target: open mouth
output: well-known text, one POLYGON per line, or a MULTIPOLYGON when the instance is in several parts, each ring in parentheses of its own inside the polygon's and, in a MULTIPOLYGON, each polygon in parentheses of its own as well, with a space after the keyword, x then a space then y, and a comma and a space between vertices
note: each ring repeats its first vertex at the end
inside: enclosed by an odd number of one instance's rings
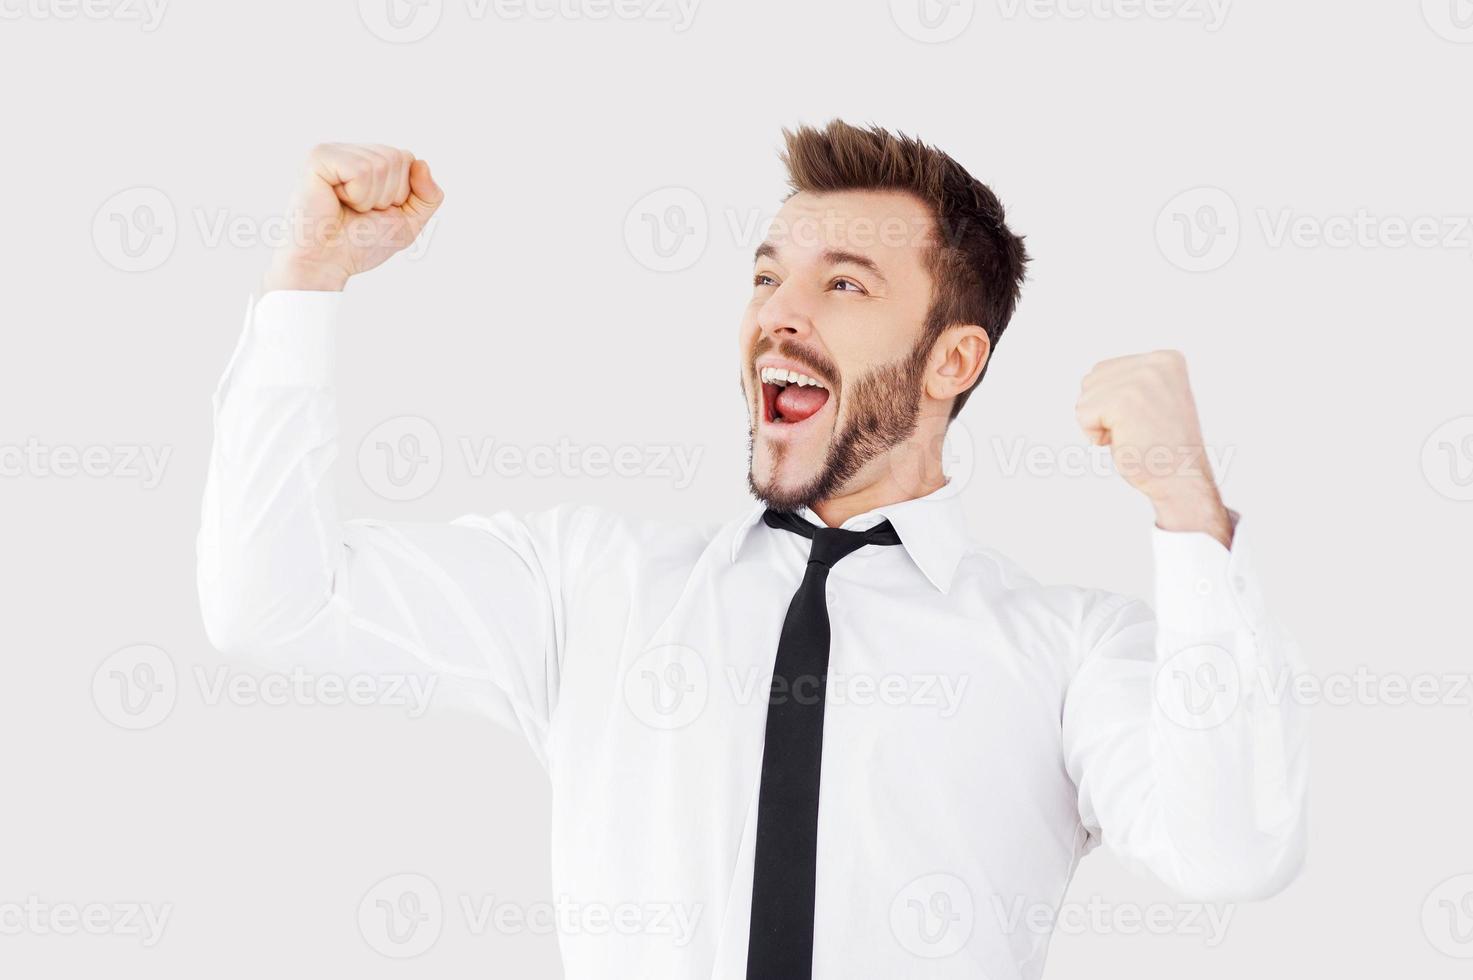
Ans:
POLYGON ((804 374, 776 367, 762 367, 759 372, 762 390, 764 419, 767 423, 792 425, 801 422, 818 413, 829 399, 830 393, 823 383, 804 374))

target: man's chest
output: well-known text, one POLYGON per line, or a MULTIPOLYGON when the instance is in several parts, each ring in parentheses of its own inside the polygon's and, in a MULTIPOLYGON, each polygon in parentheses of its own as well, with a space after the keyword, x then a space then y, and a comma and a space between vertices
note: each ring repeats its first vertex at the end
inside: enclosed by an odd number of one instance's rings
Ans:
POLYGON ((760 771, 766 714, 771 698, 823 699, 825 706, 823 761, 825 781, 844 779, 940 805, 983 791, 1052 792, 1062 774, 1059 728, 1068 638, 1048 618, 985 596, 940 592, 904 566, 904 556, 886 555, 885 560, 856 558, 830 575, 826 590, 830 635, 827 677, 773 684, 774 660, 789 603, 802 573, 798 564, 704 562, 687 569, 653 570, 580 596, 566 631, 551 753, 573 765, 603 768, 634 776, 653 799, 671 782, 686 806, 694 798, 725 808, 749 796, 760 771))

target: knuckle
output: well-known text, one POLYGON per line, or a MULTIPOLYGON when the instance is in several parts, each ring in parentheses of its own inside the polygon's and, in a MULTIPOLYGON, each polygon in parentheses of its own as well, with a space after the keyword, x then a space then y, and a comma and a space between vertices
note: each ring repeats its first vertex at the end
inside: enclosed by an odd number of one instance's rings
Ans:
POLYGON ((1154 352, 1151 356, 1152 363, 1161 368, 1174 371, 1181 369, 1185 364, 1185 358, 1181 351, 1173 349, 1165 349, 1154 352))

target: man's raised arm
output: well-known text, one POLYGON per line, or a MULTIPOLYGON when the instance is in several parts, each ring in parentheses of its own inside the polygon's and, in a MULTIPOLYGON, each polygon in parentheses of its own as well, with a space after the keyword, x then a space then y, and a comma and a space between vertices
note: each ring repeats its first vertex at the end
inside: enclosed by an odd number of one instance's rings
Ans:
POLYGON ((298 238, 274 254, 261 297, 247 313, 244 331, 214 396, 215 433, 198 540, 198 582, 205 625, 212 644, 226 653, 269 658, 359 683, 362 676, 400 675, 433 690, 432 701, 468 704, 523 732, 540 755, 557 689, 561 619, 558 526, 567 514, 553 511, 526 519, 505 515, 441 525, 339 520, 331 471, 338 451, 333 382, 333 337, 342 288, 350 277, 370 270, 414 241, 444 197, 424 161, 390 147, 329 144, 312 150, 291 207, 298 238))

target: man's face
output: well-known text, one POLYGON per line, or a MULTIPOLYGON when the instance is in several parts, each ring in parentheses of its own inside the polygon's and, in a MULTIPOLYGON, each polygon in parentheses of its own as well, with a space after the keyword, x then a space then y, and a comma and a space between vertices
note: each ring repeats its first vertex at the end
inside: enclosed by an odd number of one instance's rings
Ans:
POLYGON ((887 454, 915 431, 928 350, 919 346, 932 297, 932 276, 926 263, 934 224, 926 207, 910 194, 888 191, 848 191, 822 194, 797 193, 783 205, 755 259, 753 292, 741 325, 742 382, 751 418, 751 488, 759 498, 784 511, 815 503, 869 484, 885 470, 887 454))

